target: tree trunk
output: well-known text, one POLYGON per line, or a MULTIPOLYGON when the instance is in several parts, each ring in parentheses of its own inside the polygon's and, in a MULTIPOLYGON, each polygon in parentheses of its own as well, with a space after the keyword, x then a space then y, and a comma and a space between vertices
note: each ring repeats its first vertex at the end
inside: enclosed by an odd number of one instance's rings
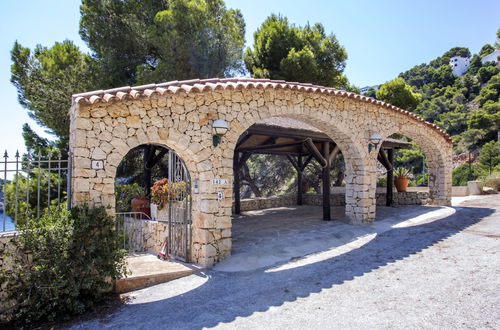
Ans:
POLYGON ((249 186, 253 193, 256 197, 261 197, 262 194, 261 194, 260 190, 255 183, 250 174, 250 172, 247 164, 245 163, 241 166, 242 172, 242 176, 245 181, 245 183, 249 186))

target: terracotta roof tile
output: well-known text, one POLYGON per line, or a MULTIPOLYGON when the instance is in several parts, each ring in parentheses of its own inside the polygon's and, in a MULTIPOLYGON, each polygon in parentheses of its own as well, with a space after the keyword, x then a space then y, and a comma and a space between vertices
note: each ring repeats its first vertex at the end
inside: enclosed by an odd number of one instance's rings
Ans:
POLYGON ((213 90, 239 90, 256 88, 257 89, 288 89, 301 91, 309 93, 326 94, 330 94, 337 95, 379 105, 404 114, 415 120, 421 121, 441 134, 447 141, 451 143, 451 138, 444 130, 440 129, 437 125, 427 122, 415 114, 381 101, 372 98, 333 88, 314 85, 309 83, 289 82, 281 80, 258 79, 244 78, 228 78, 220 79, 215 78, 211 79, 196 79, 181 81, 173 81, 157 84, 151 84, 131 87, 127 86, 106 90, 99 90, 76 94, 73 95, 73 104, 94 104, 102 102, 108 103, 117 100, 122 100, 128 98, 136 99, 140 97, 150 97, 156 94, 162 95, 167 94, 207 92, 213 90))

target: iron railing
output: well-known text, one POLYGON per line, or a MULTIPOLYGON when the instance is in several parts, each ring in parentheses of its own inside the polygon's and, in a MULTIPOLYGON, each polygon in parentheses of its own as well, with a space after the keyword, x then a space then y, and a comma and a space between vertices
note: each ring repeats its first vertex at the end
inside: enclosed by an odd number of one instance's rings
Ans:
POLYGON ((60 152, 43 154, 39 152, 34 154, 29 151, 21 157, 18 150, 12 158, 5 150, 3 157, 3 162, 0 162, 0 232, 11 231, 15 229, 19 220, 31 217, 40 217, 46 209, 50 212, 50 206, 58 206, 66 200, 70 207, 70 187, 71 169, 70 158, 64 159, 60 152))
POLYGON ((123 248, 130 252, 143 252, 148 251, 144 244, 144 228, 141 222, 145 220, 152 220, 148 214, 141 212, 117 212, 115 216, 116 218, 116 226, 117 230, 121 233, 123 242, 123 248))

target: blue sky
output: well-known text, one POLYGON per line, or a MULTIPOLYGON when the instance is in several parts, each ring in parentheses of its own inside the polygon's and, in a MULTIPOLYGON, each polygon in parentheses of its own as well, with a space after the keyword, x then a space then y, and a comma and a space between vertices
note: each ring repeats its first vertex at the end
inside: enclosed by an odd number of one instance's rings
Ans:
MULTIPOLYGON (((283 0, 226 0, 226 5, 231 8, 238 8, 242 11, 246 24, 246 35, 247 45, 252 45, 253 33, 270 13, 280 13, 297 25, 321 22, 328 33, 334 33, 349 55, 345 72, 351 82, 360 87, 377 84, 393 79, 401 72, 415 65, 429 61, 455 46, 468 47, 474 54, 486 43, 494 43, 496 31, 500 25, 500 0, 488 0, 472 2, 459 0, 453 1, 424 0, 414 1, 345 1, 311 0, 307 1, 283 0)), ((31 48, 39 44, 50 46, 55 42, 70 39, 84 50, 88 50, 78 34, 80 0, 0 0, 0 93, 0 150, 8 149, 11 154, 17 149, 24 150, 24 144, 21 135, 21 126, 27 121, 41 134, 44 128, 38 128, 18 103, 16 89, 10 84, 10 51, 15 40, 31 48)))

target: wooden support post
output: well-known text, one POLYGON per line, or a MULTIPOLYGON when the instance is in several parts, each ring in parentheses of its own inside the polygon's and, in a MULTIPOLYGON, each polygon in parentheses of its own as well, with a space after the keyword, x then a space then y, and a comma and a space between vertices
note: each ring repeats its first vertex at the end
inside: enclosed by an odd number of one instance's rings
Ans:
POLYGON ((387 159, 391 167, 388 171, 387 174, 387 181, 386 202, 386 206, 393 206, 393 194, 394 174, 393 176, 394 170, 394 165, 393 167, 394 159, 394 149, 388 149, 387 152, 387 159))
POLYGON ((302 181, 303 177, 302 166, 303 166, 302 161, 302 156, 298 156, 297 163, 297 205, 303 205, 302 192, 302 181))
POLYGON ((233 186, 235 202, 235 214, 241 214, 241 206, 240 185, 240 157, 239 152, 235 152, 233 158, 233 169, 234 177, 233 186))
POLYGON ((153 147, 150 145, 146 145, 144 148, 143 160, 144 166, 144 179, 145 191, 147 196, 150 196, 151 191, 151 187, 152 173, 150 163, 151 158, 154 151, 153 147))
POLYGON ((322 176, 323 186, 323 220, 327 221, 331 220, 330 199, 330 164, 328 160, 330 155, 329 146, 329 142, 323 142, 323 157, 326 161, 325 160, 326 165, 323 168, 322 176))

